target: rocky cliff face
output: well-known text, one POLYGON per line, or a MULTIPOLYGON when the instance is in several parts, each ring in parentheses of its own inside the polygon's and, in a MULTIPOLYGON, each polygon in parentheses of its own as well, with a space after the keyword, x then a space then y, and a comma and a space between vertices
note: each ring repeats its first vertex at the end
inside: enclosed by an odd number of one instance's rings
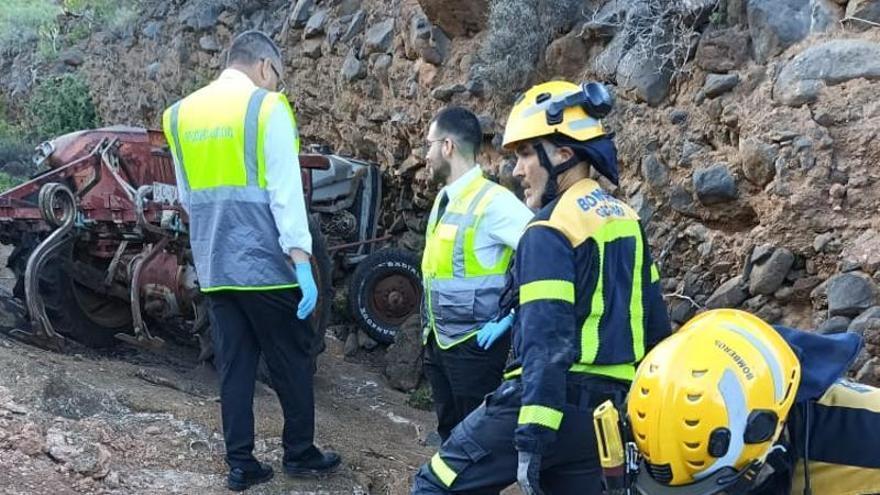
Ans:
MULTIPOLYGON (((636 206, 648 228, 673 320, 683 322, 702 307, 734 306, 749 309, 772 321, 829 332, 848 330, 864 334, 873 352, 879 344, 880 200, 877 133, 880 128, 880 33, 879 0, 569 1, 522 0, 517 7, 546 13, 549 6, 565 4, 577 13, 530 45, 540 50, 520 65, 513 53, 507 62, 514 70, 525 70, 529 83, 561 77, 572 80, 597 79, 607 82, 617 95, 617 107, 607 123, 616 132, 622 167, 622 188, 613 192, 636 206)), ((410 211, 398 242, 415 250, 421 249, 421 218, 432 194, 420 180, 422 142, 432 113, 447 103, 474 108, 485 125, 484 168, 496 173, 506 161, 497 147, 511 100, 498 96, 511 92, 479 77, 479 66, 498 62, 479 57, 480 48, 499 35, 505 1, 369 0, 181 0, 142 2, 138 22, 122 32, 94 32, 63 67, 86 75, 103 121, 158 126, 163 108, 213 77, 222 67, 223 51, 234 33, 253 27, 272 33, 286 54, 289 95, 296 108, 304 141, 381 163, 391 192, 386 201, 386 227, 402 211, 410 211)), ((4 62, 0 91, 26 94, 32 80, 28 56, 4 62)), ((878 369, 865 353, 857 364, 863 379, 876 381, 878 369)), ((507 25, 525 36, 533 24, 507 25)))

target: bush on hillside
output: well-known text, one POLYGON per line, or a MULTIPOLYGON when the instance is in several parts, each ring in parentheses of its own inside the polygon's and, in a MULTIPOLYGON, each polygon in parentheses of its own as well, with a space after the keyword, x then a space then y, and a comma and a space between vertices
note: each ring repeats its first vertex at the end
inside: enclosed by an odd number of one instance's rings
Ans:
POLYGON ((26 144, 27 140, 21 125, 17 125, 11 121, 4 106, 2 101, 0 101, 0 171, 10 172, 14 175, 28 175, 30 168, 30 159, 32 148, 26 144))
POLYGON ((72 26, 70 34, 73 39, 85 37, 88 33, 97 28, 107 28, 112 31, 120 31, 136 20, 138 11, 134 0, 63 0, 62 4, 65 11, 78 18, 80 22, 72 26))
POLYGON ((0 9, 0 53, 17 53, 27 44, 51 35, 52 27, 56 26, 56 19, 61 10, 52 0, 2 0, 3 5, 0 9))
POLYGON ((99 122, 93 102, 89 93, 88 85, 77 74, 65 74, 60 76, 44 79, 36 86, 27 106, 32 119, 31 125, 33 133, 39 140, 43 140, 73 131, 98 127, 99 122))
POLYGON ((487 35, 478 52, 473 69, 474 76, 486 84, 495 97, 506 98, 525 88, 531 75, 539 63, 547 46, 556 36, 571 29, 583 15, 584 0, 492 0, 489 13, 487 35))

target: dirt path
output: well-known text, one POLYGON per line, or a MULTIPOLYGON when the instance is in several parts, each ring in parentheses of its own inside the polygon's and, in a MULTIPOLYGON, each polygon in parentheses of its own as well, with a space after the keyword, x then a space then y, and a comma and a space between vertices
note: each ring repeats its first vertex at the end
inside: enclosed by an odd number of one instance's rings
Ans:
MULTIPOLYGON (((141 494, 225 494, 225 468, 214 371, 205 366, 197 366, 188 349, 178 349, 169 357, 131 350, 108 356, 86 351, 81 354, 56 354, 29 346, 0 335, 0 494, 136 493, 141 494)), ((406 494, 416 467, 434 452, 421 441, 433 425, 431 413, 408 407, 405 395, 385 387, 379 374, 343 360, 341 343, 328 337, 328 349, 321 358, 316 379, 317 443, 344 455, 344 468, 328 478, 302 481, 279 476, 281 449, 281 411, 273 391, 259 383, 255 400, 257 438, 256 455, 276 468, 276 478, 271 483, 247 492, 257 494, 406 494)))

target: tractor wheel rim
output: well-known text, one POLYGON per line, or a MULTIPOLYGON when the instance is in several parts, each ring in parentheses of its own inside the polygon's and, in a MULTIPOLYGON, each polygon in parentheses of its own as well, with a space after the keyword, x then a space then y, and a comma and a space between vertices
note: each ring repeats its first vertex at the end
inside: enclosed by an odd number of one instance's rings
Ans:
POLYGON ((390 325, 400 325, 418 307, 421 290, 408 277, 398 274, 394 274, 383 278, 376 282, 370 298, 371 305, 379 319, 390 325))

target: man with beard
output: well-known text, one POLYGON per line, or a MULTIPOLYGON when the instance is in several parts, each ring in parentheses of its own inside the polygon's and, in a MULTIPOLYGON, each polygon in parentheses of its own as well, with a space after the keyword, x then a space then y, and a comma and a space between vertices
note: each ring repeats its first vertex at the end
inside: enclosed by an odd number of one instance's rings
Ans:
POLYGON ((659 274, 637 214, 630 207, 603 190, 590 176, 593 171, 618 184, 618 161, 613 136, 600 121, 612 108, 611 95, 597 82, 581 86, 557 80, 532 87, 515 101, 505 128, 503 146, 516 154, 517 163, 513 173, 522 183, 527 205, 539 210, 522 235, 516 251, 511 292, 515 294, 516 320, 513 330, 513 359, 504 375, 505 381, 459 424, 448 441, 416 475, 412 495, 457 493, 494 494, 517 481, 525 495, 600 495, 602 474, 592 420, 593 410, 606 400, 621 403, 635 374, 635 366, 653 346, 671 332, 660 288, 659 274))
POLYGON ((499 313, 499 300, 505 285, 505 276, 514 250, 533 213, 509 191, 484 177, 475 159, 482 142, 482 132, 477 117, 465 108, 453 107, 442 110, 430 124, 426 145, 426 161, 432 180, 445 185, 437 196, 428 221, 422 265, 425 298, 423 302, 424 342, 426 349, 424 369, 432 387, 440 438, 445 441, 455 426, 482 402, 484 395, 499 385, 511 341, 507 332, 513 320, 512 312, 499 313))

